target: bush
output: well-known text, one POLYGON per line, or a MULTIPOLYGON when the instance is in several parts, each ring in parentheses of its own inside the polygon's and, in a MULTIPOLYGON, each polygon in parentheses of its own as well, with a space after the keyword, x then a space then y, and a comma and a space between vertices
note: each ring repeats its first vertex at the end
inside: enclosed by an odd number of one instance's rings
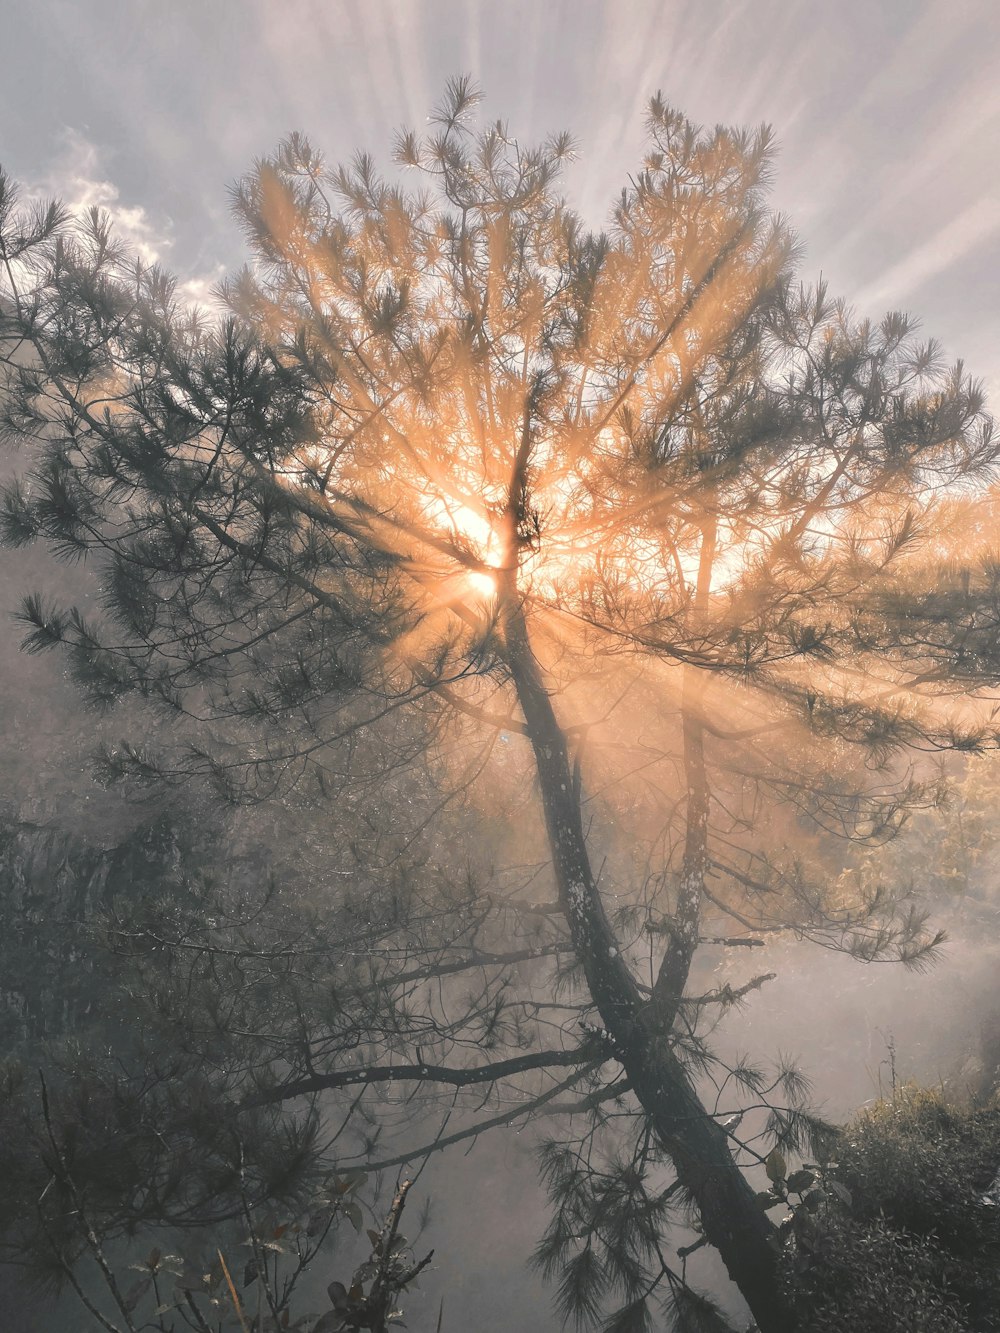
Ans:
POLYGON ((865 1111, 843 1132, 835 1160, 822 1169, 820 1187, 795 1210, 785 1229, 784 1277, 804 1330, 813 1333, 850 1329, 855 1333, 884 1333, 888 1316, 896 1333, 982 1333, 1000 1329, 1000 1204, 985 1201, 1000 1168, 1000 1106, 963 1109, 949 1104, 937 1093, 907 1087, 894 1097, 865 1111))

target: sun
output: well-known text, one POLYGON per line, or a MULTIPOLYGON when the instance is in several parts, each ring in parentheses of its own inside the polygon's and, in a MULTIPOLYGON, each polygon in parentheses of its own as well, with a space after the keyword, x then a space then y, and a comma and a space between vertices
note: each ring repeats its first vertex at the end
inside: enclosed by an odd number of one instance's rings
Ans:
POLYGON ((469 588, 481 598, 488 599, 495 597, 498 590, 498 582, 496 576, 482 571, 470 571, 465 576, 465 580, 469 588))

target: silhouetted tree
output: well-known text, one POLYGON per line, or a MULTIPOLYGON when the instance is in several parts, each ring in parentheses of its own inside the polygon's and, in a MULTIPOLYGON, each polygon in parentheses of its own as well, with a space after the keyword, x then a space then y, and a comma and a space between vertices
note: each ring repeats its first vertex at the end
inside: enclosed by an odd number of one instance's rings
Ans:
POLYGON ((326 798, 342 842, 330 870, 374 865, 350 829, 394 825, 395 856, 422 838, 426 859, 405 885, 399 954, 368 941, 368 980, 352 974, 336 998, 352 1033, 361 996, 376 994, 385 1021, 351 1059, 314 1011, 299 1009, 265 1059, 241 1064, 241 1116, 344 1088, 495 1089, 500 1110, 435 1139, 434 1147, 552 1107, 575 1111, 586 1127, 545 1150, 556 1215, 540 1251, 568 1313, 589 1320, 616 1294, 615 1329, 646 1327, 652 1294, 671 1289, 687 1322, 717 1319, 663 1255, 663 1226, 688 1204, 766 1333, 793 1327, 776 1270, 775 1230, 743 1169, 803 1142, 812 1127, 794 1071, 721 1065, 706 1041, 718 1017, 768 978, 700 989, 691 968, 699 949, 758 946, 780 929, 868 958, 926 961, 937 942, 914 907, 879 883, 853 891, 851 849, 881 844, 938 792, 905 757, 928 749, 981 748, 996 739, 976 692, 999 675, 996 567, 979 550, 949 564, 948 535, 998 456, 978 388, 896 313, 875 324, 791 280, 792 236, 764 207, 770 143, 766 132, 700 131, 656 98, 649 107, 649 152, 602 233, 588 233, 557 192, 566 136, 526 150, 498 123, 477 134, 466 123, 476 95, 464 79, 452 84, 427 139, 401 135, 396 161, 419 175, 419 189, 385 182, 366 155, 334 171, 296 134, 233 191, 253 264, 223 286, 226 314, 215 320, 178 304, 169 278, 124 254, 99 213, 68 229, 55 213, 21 218, 5 198, 6 329, 23 347, 9 362, 7 430, 40 450, 29 478, 7 492, 3 520, 8 543, 45 539, 67 558, 92 557, 101 573, 103 614, 25 601, 29 650, 61 646, 83 691, 104 707, 136 692, 181 719, 183 746, 123 744, 103 755, 103 775, 140 784, 205 782, 229 801, 326 798), (498 827, 516 820, 529 869, 518 877, 498 865, 498 827), (474 868, 464 895, 444 886, 463 855, 474 868))

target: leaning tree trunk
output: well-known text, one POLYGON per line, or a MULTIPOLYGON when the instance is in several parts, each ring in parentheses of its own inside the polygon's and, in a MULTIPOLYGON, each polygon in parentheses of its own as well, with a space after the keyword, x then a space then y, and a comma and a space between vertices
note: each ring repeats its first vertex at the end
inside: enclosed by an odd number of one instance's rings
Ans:
POLYGON ((595 881, 586 846, 579 797, 575 789, 566 742, 530 644, 514 580, 510 577, 501 591, 501 614, 507 658, 535 758, 558 894, 594 1002, 618 1050, 635 1093, 674 1165, 680 1183, 697 1205, 706 1237, 719 1252, 730 1276, 741 1291, 763 1333, 791 1333, 795 1322, 778 1283, 775 1229, 754 1199, 754 1193, 731 1155, 725 1131, 707 1114, 687 1073, 669 1043, 669 1035, 639 988, 622 954, 595 881))

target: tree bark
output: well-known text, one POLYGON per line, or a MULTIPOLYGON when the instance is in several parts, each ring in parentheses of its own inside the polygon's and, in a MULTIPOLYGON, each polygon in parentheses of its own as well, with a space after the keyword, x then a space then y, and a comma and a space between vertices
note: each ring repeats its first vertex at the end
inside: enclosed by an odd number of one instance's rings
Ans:
POLYGON ((514 577, 508 576, 500 587, 500 614, 507 658, 537 766, 543 809, 558 893, 593 1000, 617 1048, 636 1095, 673 1162, 680 1183, 698 1207, 707 1240, 719 1251, 729 1274, 745 1298, 762 1333, 792 1333, 795 1323, 778 1285, 775 1229, 755 1201, 754 1193, 730 1154, 726 1132, 707 1114, 684 1067, 669 1044, 669 1035, 655 1021, 655 1007, 651 1010, 620 951, 592 872, 565 738, 532 651, 514 577))
MULTIPOLYGON (((705 728, 702 720, 705 685, 703 671, 692 665, 682 667, 682 730, 683 768, 686 788, 685 841, 675 912, 669 926, 667 945, 658 971, 652 1001, 657 1029, 666 1034, 674 1023, 699 940, 703 894, 709 863, 709 818, 711 794, 705 758, 705 728)), ((695 635, 702 635, 706 629, 717 542, 717 518, 711 511, 704 518, 691 620, 695 635)))

